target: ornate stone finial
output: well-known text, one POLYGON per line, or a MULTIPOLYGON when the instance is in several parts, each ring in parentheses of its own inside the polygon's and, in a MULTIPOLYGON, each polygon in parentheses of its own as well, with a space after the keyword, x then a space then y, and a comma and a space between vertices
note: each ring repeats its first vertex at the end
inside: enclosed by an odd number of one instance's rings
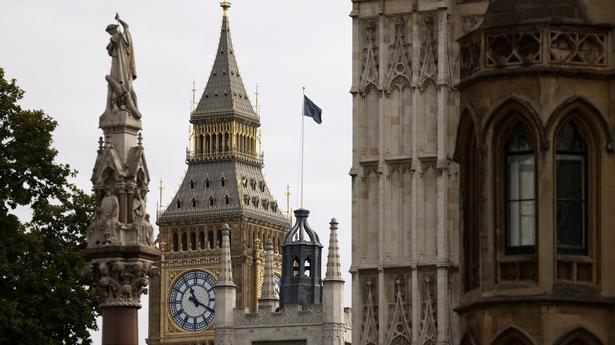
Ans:
POLYGON ((266 242, 264 247, 265 251, 265 262, 263 284, 262 283, 261 295, 259 299, 259 308, 275 310, 279 304, 279 297, 275 290, 274 276, 273 267, 273 243, 271 239, 268 239, 266 242))
POLYGON ((223 12, 224 16, 228 16, 228 10, 231 6, 231 3, 227 0, 225 0, 221 2, 220 5, 223 9, 223 12))
POLYGON ((327 261, 327 268, 326 275, 324 281, 343 281, 341 274, 341 267, 339 251, 338 237, 337 235, 338 223, 336 219, 332 218, 330 222, 330 235, 328 252, 327 261))
POLYGON ((99 154, 103 152, 104 148, 104 143, 103 138, 104 137, 100 136, 98 142, 99 146, 98 148, 98 152, 99 154))
POLYGON ((230 229, 229 225, 225 223, 222 227, 222 243, 220 263, 220 273, 219 277, 218 286, 230 286, 235 287, 232 277, 232 265, 230 251, 230 229))
POLYGON ((141 147, 142 147, 142 143, 143 139, 142 132, 139 132, 138 135, 138 146, 141 147))
POLYGON ((119 31, 119 24, 111 24, 107 26, 105 31, 111 36, 110 41, 106 48, 112 59, 111 72, 105 78, 108 84, 107 108, 103 115, 126 111, 136 119, 140 119, 141 115, 137 106, 137 98, 132 85, 133 81, 137 77, 135 63, 133 42, 129 29, 129 25, 116 14, 115 19, 122 27, 124 31, 119 31))

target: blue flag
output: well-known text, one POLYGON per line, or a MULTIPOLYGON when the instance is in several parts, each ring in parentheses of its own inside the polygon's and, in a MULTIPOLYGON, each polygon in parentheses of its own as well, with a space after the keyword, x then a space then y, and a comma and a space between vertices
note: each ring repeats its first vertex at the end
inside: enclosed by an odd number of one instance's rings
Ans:
POLYGON ((322 119, 321 118, 322 112, 321 108, 311 101, 308 97, 304 95, 303 115, 309 117, 313 118, 316 123, 320 124, 322 123, 322 119))

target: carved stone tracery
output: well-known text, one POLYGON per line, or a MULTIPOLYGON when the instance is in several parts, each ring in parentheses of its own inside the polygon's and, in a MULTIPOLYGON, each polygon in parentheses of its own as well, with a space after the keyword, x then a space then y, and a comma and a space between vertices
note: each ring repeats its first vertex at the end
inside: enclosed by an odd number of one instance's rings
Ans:
POLYGON ((379 82, 379 78, 378 47, 376 41, 376 37, 377 27, 375 19, 371 19, 364 22, 365 43, 363 51, 364 56, 363 61, 363 67, 360 79, 360 84, 359 88, 361 93, 366 93, 370 87, 378 88, 379 82))
POLYGON ((396 16, 398 17, 390 19, 394 22, 394 33, 395 31, 394 42, 390 48, 392 52, 387 74, 386 83, 386 91, 390 93, 394 84, 401 84, 398 86, 410 85, 412 78, 412 69, 407 54, 408 50, 411 46, 406 37, 406 24, 407 20, 402 16, 396 16))

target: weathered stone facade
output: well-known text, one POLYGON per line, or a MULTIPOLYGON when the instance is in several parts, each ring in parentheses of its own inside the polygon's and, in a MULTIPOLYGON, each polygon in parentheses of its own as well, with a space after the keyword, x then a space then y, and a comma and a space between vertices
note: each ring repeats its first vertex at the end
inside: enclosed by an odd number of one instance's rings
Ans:
POLYGON ((459 56, 456 39, 480 24, 487 1, 460 2, 444 1, 354 0, 351 15, 353 22, 353 163, 350 173, 352 177, 352 229, 353 247, 351 272, 353 276, 353 344, 454 344, 458 343, 457 318, 451 307, 458 303, 459 277, 459 257, 458 166, 452 160, 458 118, 458 95, 454 88, 459 74, 459 56))
POLYGON ((577 0, 547 1, 496 0, 491 3, 481 27, 459 40, 462 52, 460 90, 461 119, 457 132, 456 156, 461 165, 461 202, 457 208, 462 216, 462 297, 458 308, 463 345, 541 344, 548 345, 603 345, 615 343, 614 312, 615 299, 614 254, 611 244, 615 241, 612 197, 615 186, 615 161, 612 131, 615 124, 615 53, 613 45, 615 21, 615 3, 605 0, 587 1, 577 0))

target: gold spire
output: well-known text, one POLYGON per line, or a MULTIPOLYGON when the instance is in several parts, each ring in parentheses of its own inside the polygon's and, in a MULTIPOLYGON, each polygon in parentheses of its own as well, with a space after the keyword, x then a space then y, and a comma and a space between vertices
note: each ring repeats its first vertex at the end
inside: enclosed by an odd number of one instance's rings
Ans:
POLYGON ((223 14, 225 17, 228 16, 228 9, 230 8, 231 4, 228 0, 223 0, 220 4, 220 5, 223 9, 223 14))

